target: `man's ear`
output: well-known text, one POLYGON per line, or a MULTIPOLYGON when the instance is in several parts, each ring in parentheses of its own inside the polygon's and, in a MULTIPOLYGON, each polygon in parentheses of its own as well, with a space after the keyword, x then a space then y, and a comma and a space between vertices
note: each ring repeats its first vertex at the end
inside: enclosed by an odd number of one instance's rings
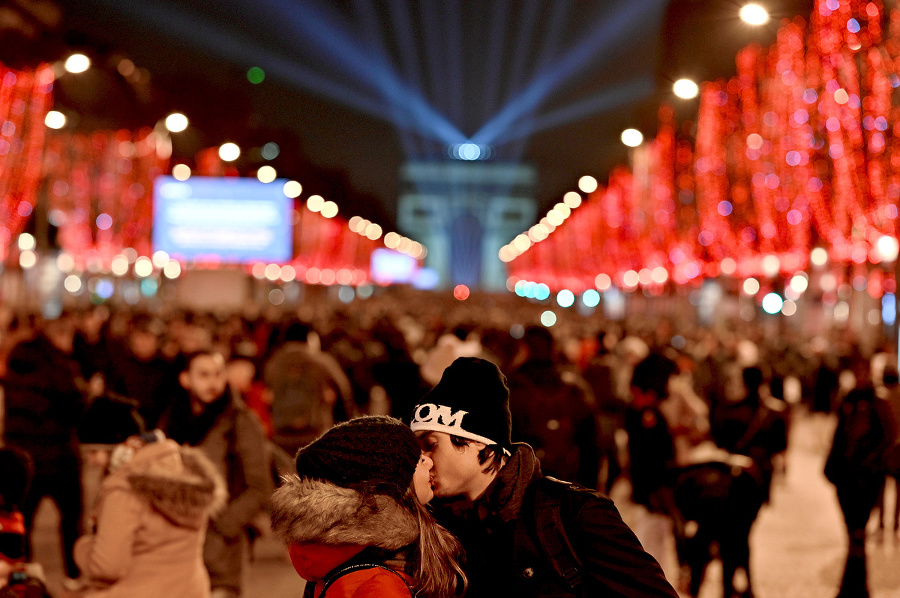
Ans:
POLYGON ((180 373, 178 377, 179 382, 182 387, 186 390, 190 390, 190 380, 188 372, 185 370, 180 373))

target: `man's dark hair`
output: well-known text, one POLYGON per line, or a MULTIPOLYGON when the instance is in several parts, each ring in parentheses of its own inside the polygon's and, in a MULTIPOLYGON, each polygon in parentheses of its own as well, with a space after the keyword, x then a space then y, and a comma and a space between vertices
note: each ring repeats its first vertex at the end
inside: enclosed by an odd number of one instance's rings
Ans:
POLYGON ((309 334, 311 330, 309 325, 301 322, 294 322, 289 325, 285 331, 284 338, 285 342, 307 342, 309 334))
MULTIPOLYGON (((478 458, 480 464, 484 465, 490 461, 483 471, 485 473, 492 471, 499 471, 502 465, 503 449, 498 445, 489 445, 479 451, 478 458)), ((463 448, 473 443, 473 440, 450 434, 451 443, 456 447, 463 448)))
POLYGON ((678 370, 676 363, 669 358, 659 353, 652 353, 635 366, 630 384, 644 392, 654 392, 658 399, 668 398, 668 381, 678 370))
POLYGON ((186 354, 182 356, 182 366, 180 371, 185 372, 190 370, 192 364, 198 357, 209 356, 214 358, 222 355, 218 352, 213 350, 204 349, 186 354))
POLYGON ((552 359, 554 352, 555 341, 551 332, 545 326, 530 326, 525 330, 523 341, 527 348, 531 358, 536 359, 552 359))

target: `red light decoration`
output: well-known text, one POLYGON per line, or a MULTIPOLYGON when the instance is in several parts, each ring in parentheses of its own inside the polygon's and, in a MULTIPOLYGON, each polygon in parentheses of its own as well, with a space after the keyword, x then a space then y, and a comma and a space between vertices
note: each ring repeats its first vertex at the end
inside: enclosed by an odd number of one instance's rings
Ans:
POLYGON ((825 246, 833 263, 865 264, 881 235, 896 235, 897 204, 900 197, 900 107, 892 107, 891 98, 900 81, 900 9, 885 15, 882 3, 859 0, 816 0, 809 23, 799 18, 782 23, 774 44, 766 50, 752 44, 738 53, 736 77, 702 84, 696 134, 694 140, 675 130, 669 108, 661 109, 657 138, 635 151, 633 169, 616 168, 605 187, 599 189, 550 236, 509 263, 510 275, 526 280, 541 281, 557 291, 576 277, 584 287, 592 286, 599 272, 621 282, 624 272, 664 266, 678 285, 717 275, 721 259, 734 259, 736 277, 761 276, 762 257, 776 255, 783 275, 807 267, 811 248, 825 246), (881 36, 886 23, 889 35, 881 36))
POLYGON ((0 207, 0 262, 5 261, 9 255, 9 245, 21 232, 37 201, 41 172, 41 157, 46 129, 44 121, 52 103, 51 94, 54 80, 52 69, 47 65, 41 65, 35 69, 13 70, 0 64, 0 122, 4 123, 0 131, 0 207))
POLYGON ((59 235, 59 244, 76 258, 76 267, 83 268, 86 261, 97 259, 104 269, 108 268, 113 257, 127 247, 133 247, 141 255, 149 255, 151 251, 150 236, 152 221, 152 180, 168 169, 168 159, 159 156, 157 135, 149 127, 135 132, 126 130, 112 131, 98 131, 88 134, 61 131, 48 134, 43 157, 48 210, 63 214, 59 235))

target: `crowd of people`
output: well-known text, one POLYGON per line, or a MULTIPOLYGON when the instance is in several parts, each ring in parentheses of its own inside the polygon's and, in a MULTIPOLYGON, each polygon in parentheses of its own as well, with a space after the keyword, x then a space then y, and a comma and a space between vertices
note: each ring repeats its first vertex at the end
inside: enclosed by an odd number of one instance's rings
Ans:
POLYGON ((517 595, 575 595, 594 588, 622 596, 697 596, 710 560, 722 559, 724 596, 752 596, 749 531, 769 497, 773 479, 782 471, 792 417, 799 410, 837 414, 838 426, 824 473, 835 486, 848 531, 849 548, 840 596, 867 596, 864 541, 869 514, 883 496, 886 479, 899 475, 900 392, 895 355, 879 346, 856 344, 845 330, 814 338, 747 325, 687 326, 659 316, 610 321, 597 314, 562 317, 554 328, 540 326, 534 304, 493 299, 451 303, 399 291, 352 304, 312 302, 288 314, 136 313, 99 306, 50 318, 0 312, 0 369, 3 398, 0 520, 14 522, 0 527, 0 574, 23 584, 32 554, 29 535, 40 500, 48 497, 58 505, 66 590, 82 596, 161 596, 176 581, 181 596, 240 597, 244 565, 253 540, 272 522, 312 597, 384 588, 378 595, 487 596, 515 586, 517 595), (630 528, 607 496, 616 484, 627 484, 639 514, 630 528), (675 536, 679 569, 663 571, 667 537, 675 536), (153 575, 173 566, 178 575, 153 575))

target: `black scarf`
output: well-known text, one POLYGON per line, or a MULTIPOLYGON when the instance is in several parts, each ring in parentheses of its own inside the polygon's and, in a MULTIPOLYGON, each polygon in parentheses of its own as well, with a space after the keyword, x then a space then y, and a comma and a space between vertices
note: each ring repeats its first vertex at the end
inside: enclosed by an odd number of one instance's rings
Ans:
POLYGON ((205 407, 201 413, 195 415, 192 410, 189 397, 179 397, 172 405, 165 432, 167 436, 180 444, 186 444, 192 446, 196 446, 200 444, 222 414, 232 402, 230 391, 226 388, 225 392, 217 399, 205 407))

